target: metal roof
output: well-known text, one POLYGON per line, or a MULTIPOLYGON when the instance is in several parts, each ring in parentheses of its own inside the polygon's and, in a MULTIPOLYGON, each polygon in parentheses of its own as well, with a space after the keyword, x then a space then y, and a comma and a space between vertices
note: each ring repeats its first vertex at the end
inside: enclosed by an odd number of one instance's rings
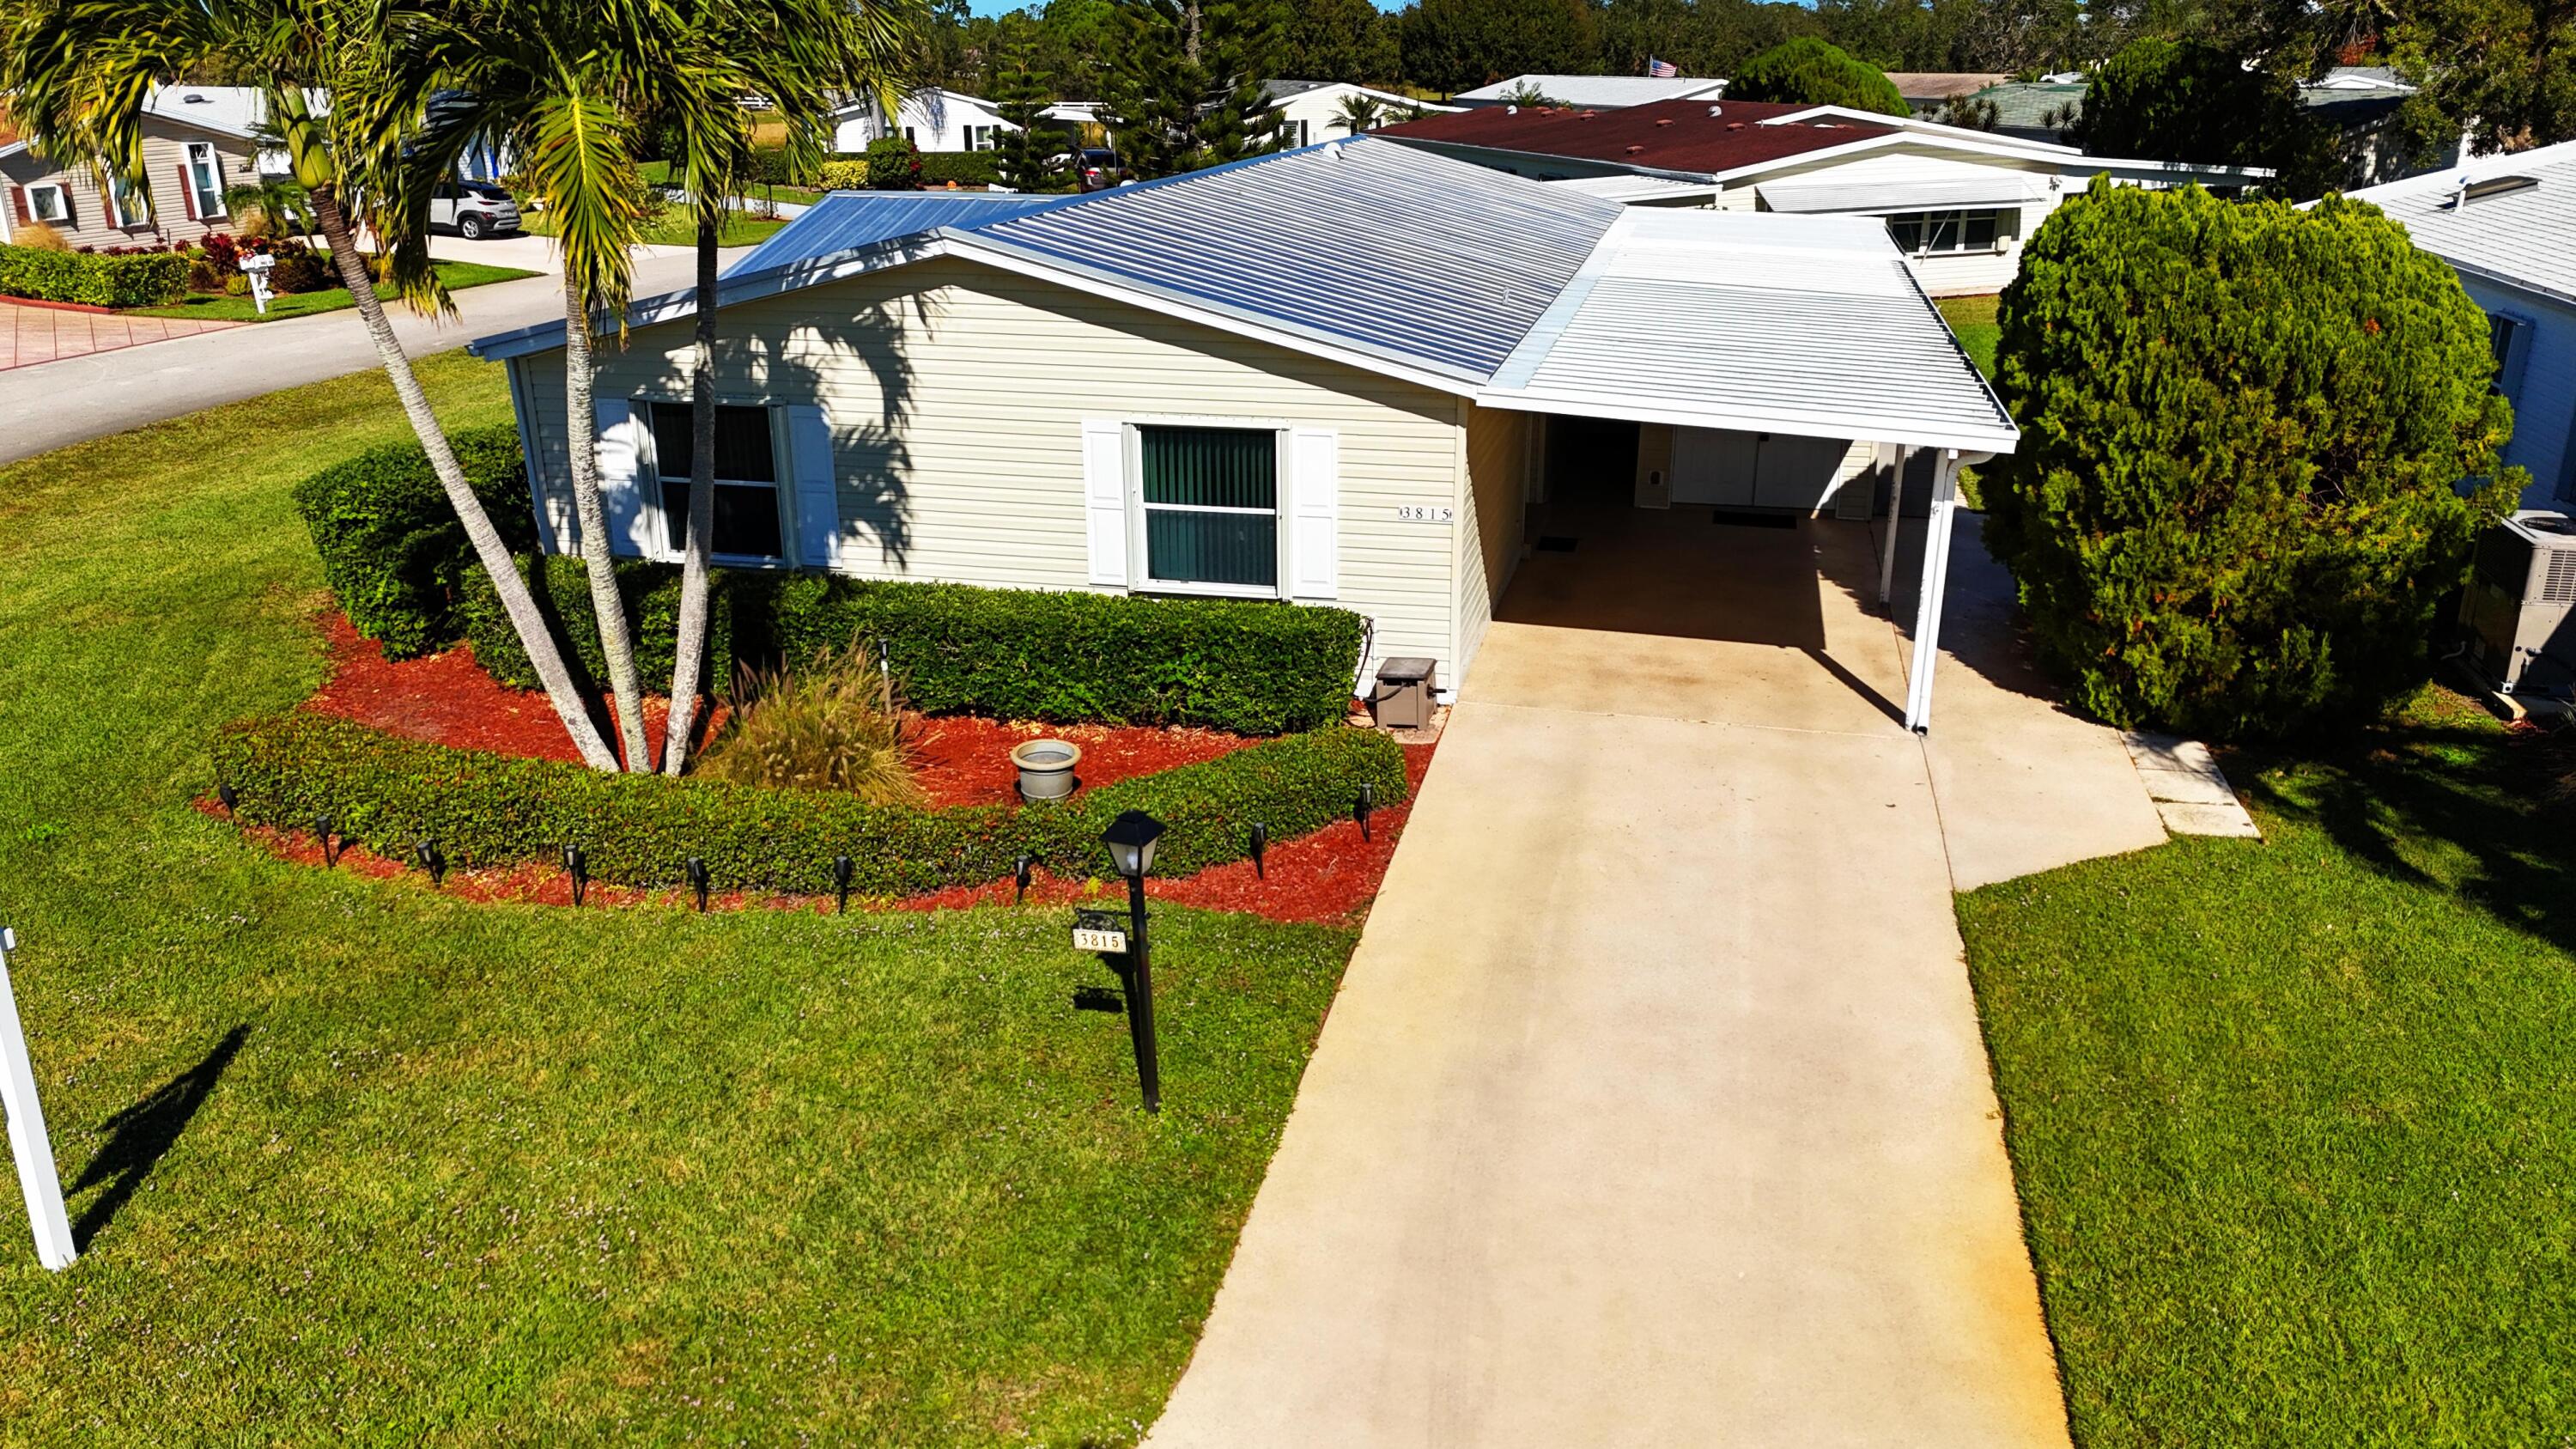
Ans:
POLYGON ((2460 273, 2514 287, 2576 307, 2576 141, 2477 159, 2457 167, 2348 193, 2354 199, 2372 202, 2406 227, 2416 245, 2449 261, 2460 273), (2529 177, 2537 184, 2459 200, 2462 182, 2481 183, 2508 177, 2529 177))
POLYGON ((1382 127, 1378 135, 1411 143, 1580 159, 1669 173, 1712 176, 1758 164, 1898 133, 1894 117, 1866 123, 1832 115, 1817 123, 1772 124, 1819 111, 1803 103, 1668 101, 1608 109, 1569 107, 1480 108, 1382 127))
POLYGON ((2014 448, 2018 430, 1914 280, 1882 224, 1870 219, 1639 208, 1625 213, 1573 283, 1478 398, 1504 408, 1998 452, 2014 448))
POLYGON ((1889 212, 1959 206, 2016 206, 2049 198, 2052 180, 2063 186, 2063 176, 2042 175, 2009 167, 1912 154, 1884 154, 1757 185, 1756 193, 1768 209, 1780 212, 1889 212))
POLYGON ((1481 381, 1492 373, 1573 276, 1621 210, 1615 203, 1555 191, 1539 183, 1366 136, 1102 193, 974 227, 974 241, 1447 375, 1481 381))
POLYGON ((1457 93, 1451 100, 1471 106, 1503 104, 1512 93, 1533 86, 1549 100, 1577 107, 1617 108, 1653 102, 1718 96, 1726 85, 1725 79, 1697 77, 1664 78, 1555 74, 1524 74, 1493 84, 1457 93))
POLYGON ((842 191, 827 194, 801 215, 726 268, 728 278, 808 262, 945 226, 966 226, 1020 213, 1061 199, 1053 196, 987 192, 842 191))

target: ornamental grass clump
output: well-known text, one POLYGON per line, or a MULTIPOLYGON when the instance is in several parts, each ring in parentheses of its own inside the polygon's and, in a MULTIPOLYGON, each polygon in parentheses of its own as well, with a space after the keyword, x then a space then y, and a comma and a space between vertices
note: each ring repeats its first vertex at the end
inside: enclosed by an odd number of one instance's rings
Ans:
POLYGON ((2002 300, 1996 389, 2023 430, 2018 449, 1981 470, 1987 545, 2012 571, 2040 653, 2082 710, 2122 727, 2152 725, 2219 739, 2276 736, 2374 720, 2430 677, 2429 641, 2443 600, 2462 584, 2476 533, 2510 507, 2528 477, 2497 462, 2513 427, 2510 405, 2489 386, 2495 369, 2486 320, 2452 271, 2374 207, 2334 196, 2308 211, 2277 202, 2228 202, 2195 187, 2156 192, 2098 181, 2042 224, 2002 300))
POLYGON ((846 793, 875 805, 922 805, 925 796, 911 774, 917 731, 896 700, 890 681, 869 649, 856 642, 844 649, 818 651, 810 662, 791 672, 784 668, 743 671, 735 697, 747 700, 729 728, 701 758, 697 772, 704 778, 731 783, 846 793))

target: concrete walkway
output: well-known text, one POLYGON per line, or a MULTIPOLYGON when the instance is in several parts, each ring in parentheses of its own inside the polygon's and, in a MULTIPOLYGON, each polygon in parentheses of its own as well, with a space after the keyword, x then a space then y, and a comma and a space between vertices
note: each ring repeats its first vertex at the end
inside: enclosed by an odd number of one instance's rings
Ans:
POLYGON ((0 370, 30 366, 234 327, 230 322, 108 314, 34 306, 0 298, 0 370))
MULTIPOLYGON (((1187 1446, 2064 1446, 2067 1434, 1952 910, 1955 815, 1979 871, 2044 855, 2043 827, 1955 801, 1998 773, 1986 731, 2066 757, 2013 762, 2001 780, 2013 812, 2062 794, 2052 763, 2113 796, 2072 826, 2066 849, 2147 845, 2163 837, 2117 737, 2010 689, 1965 660, 1945 662, 1933 752, 1899 725, 1904 641, 1874 608, 1868 528, 1815 520, 1790 533, 1714 526, 1676 511, 1553 520, 1579 547, 1526 560, 1476 663, 1336 1003, 1194 1360, 1148 1444, 1187 1446)), ((1962 653, 2003 648, 1969 625, 1962 653)))

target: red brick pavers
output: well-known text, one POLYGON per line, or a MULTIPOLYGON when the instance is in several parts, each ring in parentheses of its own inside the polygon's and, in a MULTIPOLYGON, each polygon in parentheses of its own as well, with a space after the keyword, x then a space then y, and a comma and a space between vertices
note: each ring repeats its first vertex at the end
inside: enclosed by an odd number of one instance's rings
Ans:
POLYGON ((23 305, 0 298, 0 371, 242 325, 241 323, 96 313, 23 305))

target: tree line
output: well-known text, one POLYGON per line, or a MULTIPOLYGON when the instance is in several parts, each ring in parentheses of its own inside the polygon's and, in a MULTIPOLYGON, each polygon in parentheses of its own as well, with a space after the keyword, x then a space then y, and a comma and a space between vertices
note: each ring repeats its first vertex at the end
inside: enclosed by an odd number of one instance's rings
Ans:
POLYGON ((1364 0, 1046 0, 996 16, 972 16, 964 0, 931 0, 914 68, 923 83, 992 95, 1008 71, 1023 71, 1054 99, 1112 100, 1138 27, 1187 25, 1201 42, 1223 46, 1246 73, 1211 78, 1211 87, 1267 77, 1357 82, 1434 98, 1524 73, 1642 75, 1650 59, 1673 63, 1684 75, 1731 76, 1751 57, 1802 36, 1826 41, 1884 71, 1973 71, 2025 76, 2096 67, 2142 39, 2206 46, 2284 87, 2338 65, 2386 65, 2425 87, 2409 126, 2427 133, 2473 131, 2484 149, 2512 149, 2576 137, 2576 0, 2321 0, 2293 5, 2273 0, 1819 0, 1811 6, 1768 0, 1417 0, 1389 13, 1364 0))

